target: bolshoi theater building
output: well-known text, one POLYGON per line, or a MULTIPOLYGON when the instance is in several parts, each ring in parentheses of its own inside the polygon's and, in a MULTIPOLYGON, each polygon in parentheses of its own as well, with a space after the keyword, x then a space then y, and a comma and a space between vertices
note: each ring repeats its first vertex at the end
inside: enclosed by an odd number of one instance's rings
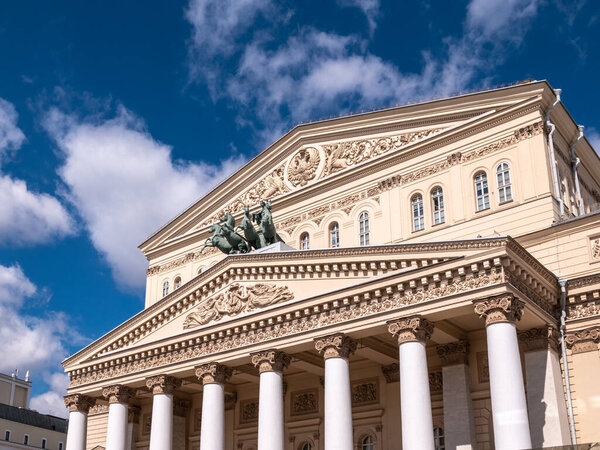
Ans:
POLYGON ((70 411, 67 450, 359 450, 526 449, 600 442, 600 159, 560 99, 560 92, 544 81, 527 81, 508 86, 296 126, 139 246, 148 260, 145 309, 62 362, 71 382, 64 402, 70 411))

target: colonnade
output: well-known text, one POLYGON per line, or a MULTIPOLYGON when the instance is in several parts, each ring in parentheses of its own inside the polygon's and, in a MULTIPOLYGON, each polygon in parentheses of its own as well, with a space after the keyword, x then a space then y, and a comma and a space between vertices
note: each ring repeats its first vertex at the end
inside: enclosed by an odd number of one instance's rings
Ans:
MULTIPOLYGON (((499 449, 532 448, 530 430, 518 339, 515 323, 521 316, 524 303, 509 294, 475 302, 475 312, 485 319, 486 327, 495 447, 499 449)), ((433 424, 426 353, 426 345, 434 330, 434 324, 424 317, 417 315, 388 321, 388 329, 398 342, 402 438, 402 450, 434 450, 433 424)), ((325 450, 350 450, 354 449, 349 360, 356 348, 356 342, 346 334, 336 333, 315 339, 315 350, 324 357, 324 432, 325 450)), ((476 443, 466 358, 468 343, 459 342, 438 346, 438 354, 445 363, 443 392, 446 435, 446 448, 474 448, 476 443)), ((290 362, 290 356, 276 348, 250 354, 252 362, 259 372, 258 450, 284 450, 284 417, 283 372, 290 362)), ((202 420, 200 450, 225 450, 225 384, 233 370, 217 361, 195 367, 195 374, 203 385, 202 420)), ((146 384, 153 394, 152 420, 150 450, 167 450, 172 448, 173 432, 173 393, 181 382, 168 374, 147 378, 146 384)), ((106 450, 126 450, 127 403, 133 391, 125 386, 112 386, 104 389, 103 394, 110 404, 106 443, 106 450)), ((84 450, 88 409, 93 399, 76 394, 64 398, 71 410, 66 450, 84 450)))

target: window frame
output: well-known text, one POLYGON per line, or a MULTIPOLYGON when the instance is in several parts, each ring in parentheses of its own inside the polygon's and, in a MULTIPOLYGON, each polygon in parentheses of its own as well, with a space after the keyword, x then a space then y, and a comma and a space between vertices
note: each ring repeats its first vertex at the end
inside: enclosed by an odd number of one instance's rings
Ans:
POLYGON ((300 249, 303 250, 309 250, 310 248, 310 234, 306 231, 302 233, 301 234, 299 239, 300 243, 300 249))
POLYGON ((370 245, 370 215, 368 211, 364 210, 359 214, 359 246, 366 246, 370 245))
POLYGON ((432 211, 432 226, 440 225, 445 223, 445 206, 444 191, 442 187, 438 185, 432 188, 430 192, 431 203, 432 211))
POLYGON ((58 444, 58 450, 64 450, 64 443, 61 441, 59 441, 58 444))
POLYGON ((444 450, 446 449, 445 438, 445 434, 443 428, 439 426, 434 426, 433 430, 434 444, 434 449, 437 450, 444 450), (439 430, 437 434, 436 433, 437 430, 439 430))
POLYGON ((475 197, 476 212, 485 211, 490 209, 490 204, 489 185, 487 177, 487 174, 485 170, 479 170, 473 177, 473 182, 475 197), (482 186, 480 195, 479 183, 482 186), (480 201, 482 206, 480 206, 480 201), (483 176, 483 178, 479 177, 483 176))
POLYGON ((361 437, 359 441, 358 446, 360 450, 375 450, 375 444, 376 440, 374 436, 370 434, 361 437), (368 439, 370 439, 370 442, 364 442, 368 439))
POLYGON ((10 442, 10 439, 12 434, 12 430, 8 429, 5 429, 4 441, 10 442))
POLYGON ((163 298, 169 295, 170 287, 170 283, 168 279, 166 280, 164 280, 162 284, 162 296, 163 298))
POLYGON ((339 248, 340 246, 340 229, 339 224, 336 220, 330 224, 328 228, 329 232, 329 247, 332 248, 339 248), (334 237, 335 235, 335 239, 334 241, 334 237))
POLYGON ((28 434, 24 434, 23 443, 23 445, 29 445, 29 441, 30 435, 28 434))
POLYGON ((422 193, 414 193, 410 198, 411 217, 412 227, 412 232, 417 232, 421 231, 425 229, 425 224, 424 201, 422 193), (414 214, 418 211, 418 215, 414 214), (420 198, 420 201, 415 201, 420 198))
POLYGON ((174 283, 173 287, 175 291, 176 290, 179 289, 182 285, 182 277, 180 276, 176 276, 176 278, 174 279, 174 283))
POLYGON ((46 449, 47 444, 47 440, 44 436, 41 440, 41 447, 42 449, 46 449))
POLYGON ((511 169, 510 165, 507 161, 503 161, 496 165, 496 181, 498 192, 498 204, 501 205, 514 201, 513 190, 513 186, 511 174, 511 169), (502 195, 506 198, 502 201, 502 195), (502 177, 502 185, 501 182, 500 177, 502 177), (508 195, 505 193, 508 192, 508 195))

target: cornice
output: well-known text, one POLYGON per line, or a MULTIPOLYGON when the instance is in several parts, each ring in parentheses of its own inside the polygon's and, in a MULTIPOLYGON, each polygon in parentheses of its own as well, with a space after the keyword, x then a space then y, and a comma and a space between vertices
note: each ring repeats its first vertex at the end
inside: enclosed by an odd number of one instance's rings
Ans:
MULTIPOLYGON (((66 360, 63 364, 67 365, 85 353, 93 352, 92 358, 98 357, 102 354, 131 344, 139 340, 175 315, 188 310, 229 283, 236 281, 256 281, 258 277, 265 280, 273 276, 320 277, 332 272, 347 276, 356 271, 367 271, 371 277, 408 267, 418 268, 448 257, 440 254, 444 252, 469 251, 477 251, 487 249, 509 248, 524 258, 529 254, 510 237, 500 237, 470 240, 462 240, 388 245, 284 252, 267 254, 252 254, 230 255, 180 288, 139 313, 99 339, 66 360), (366 261, 361 263, 339 262, 331 259, 339 257, 363 260, 378 256, 394 258, 387 261, 366 261), (399 265, 398 261, 405 255, 413 256, 399 265), (258 263, 262 267, 249 267, 248 263, 258 263), (137 321, 138 325, 132 329, 132 325, 137 321), (127 335, 119 335, 128 329, 127 335)), ((552 303, 550 290, 539 283, 540 297, 552 303)), ((525 271, 518 272, 536 277, 529 270, 525 271)), ((515 266, 513 270, 517 270, 521 266, 515 266)))
POLYGON ((88 365, 69 372, 72 387, 129 374, 141 373, 188 360, 197 360, 208 357, 215 359, 218 354, 313 331, 326 329, 341 323, 346 324, 369 317, 409 310, 422 303, 436 300, 443 297, 474 293, 481 289, 503 285, 505 281, 500 258, 448 270, 441 262, 438 271, 433 270, 426 276, 410 277, 403 272, 399 281, 398 276, 387 279, 387 285, 381 281, 374 288, 373 281, 362 286, 352 286, 326 296, 319 296, 319 303, 311 302, 311 308, 306 308, 303 301, 289 306, 275 307, 259 320, 247 316, 241 321, 224 324, 219 331, 212 328, 194 330, 193 334, 180 336, 178 341, 168 344, 154 343, 156 350, 150 348, 88 365))

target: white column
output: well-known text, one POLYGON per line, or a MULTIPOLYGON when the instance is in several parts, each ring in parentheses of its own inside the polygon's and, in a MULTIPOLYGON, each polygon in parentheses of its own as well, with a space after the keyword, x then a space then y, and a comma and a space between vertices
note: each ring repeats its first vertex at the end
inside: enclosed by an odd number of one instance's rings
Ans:
POLYGON ((497 450, 514 449, 531 449, 531 442, 522 368, 515 323, 522 315, 523 303, 510 294, 506 294, 481 301, 475 302, 475 311, 486 319, 486 328, 491 396, 495 446, 497 450))
POLYGON ((258 450, 284 450, 284 412, 283 389, 283 369, 289 365, 290 357, 281 351, 273 350, 268 350, 251 354, 253 364, 259 368, 260 378, 259 401, 258 440, 258 450))
POLYGON ((70 409, 67 435, 66 448, 68 450, 86 450, 87 426, 87 421, 89 408, 95 403, 95 400, 84 395, 78 394, 65 396, 64 401, 65 405, 70 409))
POLYGON ((388 322, 388 331, 398 339, 399 351, 400 386, 402 433, 402 450, 434 450, 433 429, 433 424, 426 353, 426 342, 430 337, 433 331, 433 324, 426 319, 419 316, 413 316, 388 322))
POLYGON ((135 391, 125 386, 117 385, 103 388, 103 395, 109 402, 109 410, 106 441, 106 450, 127 450, 128 400, 135 395, 135 391))
POLYGON ((171 376, 163 375, 159 375, 146 379, 146 384, 148 388, 152 390, 153 398, 150 443, 149 450, 171 450, 173 439, 173 394, 175 389, 180 386, 181 381, 171 376))
POLYGON ((444 434, 446 449, 469 450, 476 448, 476 433, 472 403, 469 370, 467 363, 469 346, 467 341, 460 341, 437 346, 437 352, 444 365, 442 369, 443 379, 444 434))
POLYGON ((232 370, 226 366, 216 363, 209 363, 196 368, 196 374, 198 378, 202 380, 203 386, 200 450, 225 450, 225 413, 224 396, 225 398, 224 385, 225 381, 231 376, 232 370))
POLYGON ((541 328, 531 329, 518 334, 519 340, 524 347, 524 356, 527 392, 527 400, 532 444, 534 448, 561 446, 570 444, 571 440, 559 358, 558 354, 559 346, 558 330, 551 326, 541 328))
POLYGON ((318 352, 323 354, 325 361, 325 384, 324 388, 325 402, 324 408, 325 412, 325 450, 352 450, 354 446, 352 419, 351 390, 348 357, 356 350, 356 342, 349 337, 339 333, 315 339, 315 347, 318 352))

